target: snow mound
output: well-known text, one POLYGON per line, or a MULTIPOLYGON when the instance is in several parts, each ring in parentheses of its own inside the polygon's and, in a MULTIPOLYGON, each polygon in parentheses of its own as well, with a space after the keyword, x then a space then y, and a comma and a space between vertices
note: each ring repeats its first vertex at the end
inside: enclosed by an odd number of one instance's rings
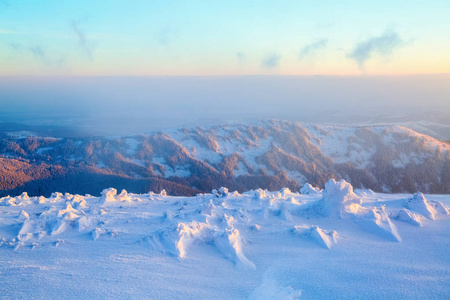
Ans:
POLYGON ((434 207, 438 213, 446 215, 449 215, 450 213, 448 209, 442 202, 438 201, 431 201, 431 203, 434 207))
POLYGON ((7 196, 0 199, 4 200, 0 202, 0 205, 3 206, 25 206, 31 204, 31 200, 27 193, 25 192, 23 192, 20 196, 14 197, 7 196))
POLYGON ((357 189, 354 191, 357 196, 365 198, 373 196, 376 194, 373 190, 369 189, 357 189))
POLYGON ((391 221, 383 206, 378 208, 372 207, 370 208, 362 206, 363 199, 354 193, 352 185, 344 180, 336 182, 333 178, 325 184, 325 188, 322 193, 323 197, 312 206, 314 210, 319 212, 319 214, 327 218, 354 221, 358 223, 365 230, 371 233, 377 234, 390 240, 397 241, 402 241, 395 226, 391 221))
POLYGON ((393 216, 396 220, 398 220, 412 224, 417 226, 422 227, 422 223, 421 220, 423 217, 414 213, 413 213, 407 209, 403 209, 399 211, 393 216))
POLYGON ((19 221, 23 221, 22 222, 30 219, 30 217, 28 213, 26 211, 22 210, 21 210, 19 214, 19 216, 17 220, 19 221))
POLYGON ((433 220, 435 220, 437 213, 438 213, 434 206, 430 204, 422 193, 415 193, 412 198, 407 199, 404 205, 407 208, 420 214, 426 218, 433 220))
POLYGON ((214 189, 212 190, 212 194, 218 197, 223 197, 227 195, 228 195, 229 191, 228 188, 224 187, 222 187, 218 190, 214 189))
MULTIPOLYGON (((243 251, 243 243, 240 231, 234 227, 237 221, 233 216, 224 213, 226 204, 222 199, 215 198, 216 204, 212 198, 206 203, 199 203, 199 208, 187 213, 182 219, 181 215, 167 210, 163 214, 163 222, 168 223, 168 226, 157 231, 150 235, 145 239, 153 249, 172 256, 176 256, 183 259, 189 257, 189 252, 196 252, 195 248, 207 245, 215 247, 218 252, 237 266, 246 268, 255 269, 255 265, 245 255, 243 251), (195 218, 190 223, 182 220, 195 218)), ((232 209, 238 219, 245 223, 246 212, 243 210, 236 210, 232 209)))
POLYGON ((116 200, 117 190, 114 188, 108 188, 110 189, 105 189, 101 192, 102 198, 104 202, 104 203, 111 202, 115 202, 116 200))
POLYGON ((179 238, 176 244, 176 248, 178 251, 178 257, 182 258, 186 257, 188 248, 197 241, 205 243, 212 241, 213 234, 214 232, 208 224, 196 222, 189 223, 178 223, 178 232, 179 238))
POLYGON ((319 187, 314 187, 310 184, 309 183, 305 183, 301 189, 300 188, 300 193, 304 195, 315 194, 317 194, 321 192, 321 189, 317 188, 319 187))
POLYGON ((219 228, 220 221, 217 223, 217 216, 209 216, 206 223, 203 223, 195 221, 188 223, 178 223, 178 240, 176 243, 176 248, 178 251, 178 256, 182 258, 186 257, 189 248, 196 244, 212 244, 217 248, 219 252, 223 254, 225 258, 229 259, 237 265, 241 265, 250 268, 255 268, 255 266, 244 254, 242 250, 242 240, 239 230, 233 228, 234 218, 224 215, 220 219, 225 220, 226 228, 219 228), (209 224, 214 223, 218 225, 209 224))
POLYGON ((270 205, 264 209, 264 218, 268 221, 271 217, 275 217, 285 221, 291 222, 292 218, 290 210, 292 207, 291 203, 283 201, 280 201, 276 199, 274 199, 270 201, 270 205))
POLYGON ((258 189, 253 192, 254 194, 254 198, 257 199, 263 199, 267 197, 268 192, 267 190, 259 189, 258 189))
POLYGON ((308 228, 308 227, 299 226, 295 226, 293 231, 294 233, 311 239, 315 241, 319 245, 324 248, 329 249, 335 245, 336 245, 339 237, 337 232, 333 230, 334 231, 326 231, 315 225, 313 225, 308 228))
POLYGON ((241 265, 247 268, 255 269, 256 267, 244 254, 242 250, 242 242, 240 234, 237 229, 231 228, 233 229, 225 229, 225 231, 216 231, 214 235, 214 243, 221 253, 228 259, 229 259, 238 265, 241 265))
POLYGON ((366 213, 361 217, 357 219, 363 229, 369 232, 376 234, 389 240, 396 241, 400 242, 402 240, 399 234, 395 225, 391 221, 388 214, 383 206, 380 208, 372 208, 368 209, 366 213))
POLYGON ((344 180, 341 180, 338 182, 332 179, 325 184, 325 188, 322 193, 323 197, 318 203, 318 208, 320 212, 323 216, 343 218, 349 213, 353 214, 357 214, 362 208, 360 204, 362 203, 362 199, 356 195, 353 191, 352 185, 344 180))
POLYGON ((119 233, 116 229, 95 228, 91 233, 93 240, 96 240, 103 236, 107 235, 111 237, 116 237, 120 234, 119 233))

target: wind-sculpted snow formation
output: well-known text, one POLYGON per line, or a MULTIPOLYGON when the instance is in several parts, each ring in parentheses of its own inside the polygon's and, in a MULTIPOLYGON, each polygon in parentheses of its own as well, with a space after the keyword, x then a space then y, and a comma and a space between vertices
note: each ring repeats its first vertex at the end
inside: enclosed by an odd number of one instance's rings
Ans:
POLYGON ((347 223, 360 228, 370 234, 375 234, 392 241, 401 241, 401 236, 392 220, 398 220, 421 226, 424 219, 436 220, 441 215, 448 215, 449 211, 442 202, 428 201, 423 194, 418 193, 405 200, 403 205, 387 208, 382 204, 374 202, 366 202, 354 193, 352 185, 343 180, 337 182, 332 179, 327 182, 323 191, 319 192, 314 188, 308 188, 307 192, 314 189, 315 193, 305 196, 285 188, 278 192, 270 192, 262 190, 251 191, 241 194, 223 188, 210 194, 202 194, 189 198, 171 197, 164 194, 129 194, 124 190, 119 194, 115 188, 104 190, 101 197, 85 196, 55 193, 49 198, 41 197, 30 197, 25 193, 17 197, 5 197, 0 199, 3 236, 0 243, 15 248, 45 246, 58 243, 61 239, 67 239, 86 234, 96 240, 101 237, 118 237, 125 232, 129 234, 144 235, 140 240, 147 243, 153 250, 188 259, 190 250, 203 245, 212 245, 227 259, 238 265, 255 268, 254 264, 245 255, 245 237, 257 231, 290 230, 294 233, 293 238, 297 235, 314 241, 325 248, 330 248, 338 243, 339 234, 331 228, 323 229, 317 226, 314 221, 326 219, 329 227, 341 223, 347 223), (148 218, 148 226, 139 228, 138 232, 131 232, 128 225, 138 218, 148 218), (143 217, 144 212, 151 214, 143 217))
POLYGON ((16 197, 4 197, 0 199, 0 248, 4 253, 20 253, 25 256, 43 250, 47 253, 54 253, 55 249, 68 250, 77 245, 84 251, 103 251, 109 247, 121 253, 130 245, 135 249, 141 249, 141 256, 167 261, 163 264, 172 268, 181 262, 198 271, 205 267, 202 260, 212 256, 217 264, 229 271, 235 269, 248 274, 265 274, 262 285, 258 283, 249 291, 240 293, 254 299, 264 294, 289 299, 296 299, 304 292, 309 293, 301 286, 278 282, 274 274, 268 275, 266 262, 274 259, 273 254, 267 257, 266 251, 277 253, 282 261, 291 259, 285 249, 304 254, 318 255, 319 251, 330 251, 331 264, 335 253, 342 259, 354 240, 361 240, 365 243, 388 245, 393 249, 404 243, 411 243, 411 239, 402 241, 402 232, 410 236, 425 229, 435 223, 448 220, 450 198, 443 196, 431 196, 434 200, 429 200, 424 194, 404 195, 377 194, 369 190, 354 190, 348 182, 330 179, 322 191, 309 185, 302 188, 303 194, 285 188, 276 192, 259 189, 243 193, 231 192, 225 188, 192 197, 169 197, 164 191, 160 193, 135 194, 110 188, 103 191, 100 197, 55 193, 48 197, 30 197, 25 193, 16 197))

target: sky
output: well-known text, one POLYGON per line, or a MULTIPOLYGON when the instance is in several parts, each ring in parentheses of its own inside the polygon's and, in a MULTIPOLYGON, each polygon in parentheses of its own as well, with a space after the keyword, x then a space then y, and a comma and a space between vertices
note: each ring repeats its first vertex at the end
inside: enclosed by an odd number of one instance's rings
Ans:
POLYGON ((263 119, 283 119, 313 123, 366 124, 425 120, 450 125, 450 0, 368 1, 341 0, 215 1, 153 1, 79 0, 75 1, 25 0, 0 0, 0 123, 15 122, 32 126, 67 126, 89 135, 104 135, 127 134, 200 123, 263 119))
POLYGON ((450 0, 371 1, 283 1, 196 1, 153 1, 79 0, 75 1, 25 0, 0 0, 0 76, 143 76, 293 75, 396 75, 450 73, 450 0))

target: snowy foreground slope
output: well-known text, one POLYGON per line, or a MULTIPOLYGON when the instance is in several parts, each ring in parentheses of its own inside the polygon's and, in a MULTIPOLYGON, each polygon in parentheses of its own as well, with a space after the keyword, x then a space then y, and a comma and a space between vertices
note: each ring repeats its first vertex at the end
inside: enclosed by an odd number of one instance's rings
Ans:
POLYGON ((213 299, 356 299, 400 299, 448 299, 450 295, 450 236, 449 195, 397 194, 378 194, 368 190, 354 190, 348 182, 330 180, 322 191, 306 184, 298 194, 286 189, 277 192, 257 190, 240 194, 223 188, 210 194, 200 194, 195 197, 171 197, 164 194, 134 194, 108 189, 99 197, 54 193, 50 198, 21 196, 0 198, 0 295, 7 298, 116 298, 213 299))

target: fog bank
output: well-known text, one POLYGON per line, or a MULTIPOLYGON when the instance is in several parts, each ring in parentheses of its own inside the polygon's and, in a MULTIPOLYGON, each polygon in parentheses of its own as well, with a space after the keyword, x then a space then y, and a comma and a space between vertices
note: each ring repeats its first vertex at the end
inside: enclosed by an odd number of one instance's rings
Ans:
POLYGON ((0 121, 20 123, 32 126, 63 126, 78 130, 80 135, 119 135, 144 132, 191 124, 272 118, 308 122, 350 124, 361 123, 397 122, 424 120, 447 124, 450 118, 450 74, 443 75, 338 77, 333 76, 248 76, 210 77, 30 77, 0 78, 0 121))

